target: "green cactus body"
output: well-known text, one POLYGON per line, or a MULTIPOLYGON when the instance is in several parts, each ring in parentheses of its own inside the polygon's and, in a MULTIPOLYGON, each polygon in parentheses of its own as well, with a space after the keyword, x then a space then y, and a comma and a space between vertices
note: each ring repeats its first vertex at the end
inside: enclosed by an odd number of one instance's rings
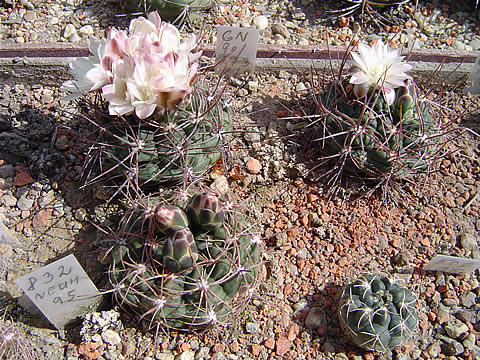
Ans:
POLYGON ((125 4, 126 9, 131 12, 148 11, 157 11, 162 19, 172 21, 178 18, 186 9, 198 10, 208 10, 213 6, 214 2, 213 0, 127 0, 125 4))
POLYGON ((431 164, 432 156, 436 153, 438 140, 436 125, 426 105, 418 102, 412 88, 403 87, 396 89, 396 101, 389 107, 380 92, 371 90, 365 99, 358 99, 353 95, 352 86, 345 82, 331 84, 321 96, 322 103, 326 111, 321 136, 324 140, 320 144, 329 157, 337 158, 339 163, 343 164, 346 171, 351 174, 366 175, 371 178, 381 178, 392 175, 396 178, 408 178, 411 174, 426 171, 431 164))
POLYGON ((183 330, 194 330, 203 329, 224 322, 232 312, 246 305, 259 276, 259 266, 261 262, 261 242, 255 237, 247 232, 248 224, 236 220, 241 218, 234 206, 232 211, 224 212, 222 203, 210 193, 193 194, 190 201, 185 204, 180 201, 173 201, 174 205, 157 204, 155 199, 153 208, 131 210, 126 214, 119 231, 118 237, 125 240, 113 248, 113 260, 110 273, 111 283, 117 290, 115 294, 119 303, 133 310, 144 317, 165 327, 183 330), (217 217, 199 217, 194 221, 186 210, 189 227, 174 231, 158 228, 154 208, 181 209, 193 205, 200 214, 203 208, 224 214, 221 220, 217 217), (192 225, 199 219, 206 219, 204 224, 192 225), (208 223, 213 219, 215 227, 208 223))
POLYGON ((195 88, 191 97, 184 107, 145 121, 140 121, 133 115, 126 116, 121 120, 108 117, 100 127, 107 130, 101 132, 99 142, 104 144, 101 148, 103 163, 102 172, 112 178, 124 179, 126 175, 134 182, 142 186, 154 185, 159 183, 178 182, 184 179, 199 176, 207 172, 221 156, 225 142, 225 133, 232 127, 232 107, 221 100, 214 104, 204 101, 208 96, 201 85, 195 88))
POLYGON ((400 286, 389 278, 371 274, 367 274, 346 286, 343 290, 337 306, 337 313, 342 328, 354 344, 368 350, 374 350, 383 352, 408 341, 417 327, 418 321, 415 308, 416 298, 409 290, 400 286))

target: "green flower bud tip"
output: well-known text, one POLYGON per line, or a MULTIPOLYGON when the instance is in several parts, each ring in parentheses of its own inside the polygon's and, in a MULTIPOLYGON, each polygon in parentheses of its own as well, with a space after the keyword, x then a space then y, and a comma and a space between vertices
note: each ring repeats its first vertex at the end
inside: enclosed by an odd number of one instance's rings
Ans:
POLYGON ((157 230, 165 234, 165 233, 174 232, 188 227, 189 224, 188 219, 184 211, 176 206, 166 205, 161 205, 156 208, 155 213, 155 222, 157 230))
POLYGON ((163 263, 170 272, 178 272, 192 266, 198 258, 198 253, 194 237, 190 230, 185 228, 177 231, 171 235, 166 239, 162 249, 163 263))
POLYGON ((186 210, 188 216, 191 222, 202 229, 207 230, 212 230, 222 226, 225 216, 224 208, 216 196, 210 193, 198 193, 191 198, 186 210))

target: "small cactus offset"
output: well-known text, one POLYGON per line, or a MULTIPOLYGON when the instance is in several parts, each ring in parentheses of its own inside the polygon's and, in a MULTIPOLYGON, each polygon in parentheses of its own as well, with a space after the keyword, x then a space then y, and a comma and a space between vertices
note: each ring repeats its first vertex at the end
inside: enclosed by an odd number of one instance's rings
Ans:
POLYGON ((112 251, 113 261, 110 273, 111 282, 115 290, 116 299, 122 307, 131 309, 158 327, 182 330, 201 330, 226 322, 231 314, 245 306, 250 298, 256 285, 260 270, 262 245, 259 237, 249 232, 250 226, 235 205, 228 203, 224 204, 212 192, 195 193, 188 201, 182 195, 178 195, 167 204, 157 198, 148 198, 141 202, 142 205, 127 212, 116 237, 123 240, 116 244, 112 251))
POLYGON ((342 328, 354 344, 368 350, 373 350, 384 352, 409 341, 417 327, 418 320, 415 306, 417 300, 410 290, 400 286, 390 278, 374 274, 367 274, 344 287, 337 305, 337 314, 342 328))

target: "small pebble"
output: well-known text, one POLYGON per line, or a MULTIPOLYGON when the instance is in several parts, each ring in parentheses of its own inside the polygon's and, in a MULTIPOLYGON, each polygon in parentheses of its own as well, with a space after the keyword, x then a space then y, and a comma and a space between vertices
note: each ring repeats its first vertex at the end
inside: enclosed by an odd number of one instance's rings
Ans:
POLYGON ((72 36, 77 34, 77 31, 74 25, 72 24, 67 24, 65 27, 63 34, 63 37, 67 39, 70 39, 72 36))
POLYGON ((468 326, 463 323, 459 321, 455 321, 454 323, 448 323, 448 324, 444 326, 445 331, 451 338, 455 339, 459 338, 462 333, 468 332, 468 326))
POLYGON ((253 174, 258 174, 260 173, 262 168, 262 164, 256 159, 251 159, 247 161, 246 166, 248 171, 253 174))
POLYGON ((260 328, 259 328, 258 324, 257 324, 253 322, 247 322, 245 326, 245 329, 247 333, 253 334, 258 333, 260 332, 260 328))
POLYGON ((78 32, 79 34, 87 36, 90 36, 94 34, 94 30, 92 26, 90 25, 86 25, 82 27, 78 30, 78 32))
POLYGON ((262 30, 267 28, 268 26, 268 19, 266 16, 262 15, 258 16, 253 19, 253 24, 257 29, 262 30))
POLYGON ((80 208, 75 210, 74 216, 77 221, 82 222, 86 219, 87 213, 86 209, 82 208, 80 208))
POLYGON ((101 337, 104 342, 108 344, 113 345, 115 346, 120 344, 121 343, 121 339, 119 334, 115 331, 111 329, 107 329, 103 331, 101 337))
POLYGON ((192 360, 195 358, 195 354, 193 351, 189 350, 183 352, 182 353, 177 355, 175 358, 175 360, 192 360))

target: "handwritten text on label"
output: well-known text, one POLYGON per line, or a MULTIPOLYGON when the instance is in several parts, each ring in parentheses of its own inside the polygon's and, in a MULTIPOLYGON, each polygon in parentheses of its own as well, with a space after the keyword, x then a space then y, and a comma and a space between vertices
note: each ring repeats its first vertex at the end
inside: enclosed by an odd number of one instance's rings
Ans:
POLYGON ((70 255, 22 277, 15 282, 23 289, 26 294, 55 327, 62 328, 69 321, 80 315, 79 312, 82 308, 96 302, 95 297, 99 294, 97 289, 76 259, 74 255, 70 255))
POLYGON ((216 60, 220 63, 217 68, 219 72, 226 72, 226 75, 232 76, 246 72, 251 72, 254 70, 256 57, 257 47, 259 36, 259 30, 255 29, 235 27, 220 26, 218 29, 218 41, 216 53, 216 60))

